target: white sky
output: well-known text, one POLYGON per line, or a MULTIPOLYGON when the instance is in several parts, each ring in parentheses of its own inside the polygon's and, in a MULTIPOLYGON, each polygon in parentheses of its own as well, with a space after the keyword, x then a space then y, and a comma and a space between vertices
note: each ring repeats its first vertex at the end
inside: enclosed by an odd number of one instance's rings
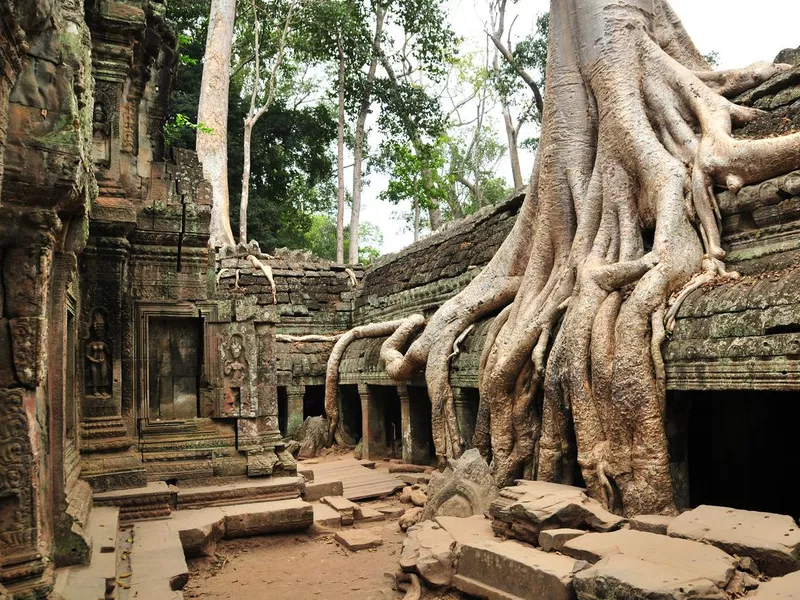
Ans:
MULTIPOLYGON (((671 4, 701 52, 716 51, 719 55, 721 69, 741 67, 759 60, 772 60, 781 49, 800 46, 800 0, 671 0, 671 4)), ((412 233, 403 221, 392 217, 398 208, 379 199, 378 195, 387 186, 387 177, 379 173, 372 173, 363 191, 361 219, 380 226, 385 240, 382 249, 384 253, 397 251, 413 241, 412 233)), ((456 33, 464 37, 470 45, 483 44, 483 22, 489 15, 483 0, 450 0, 451 16, 456 33)), ((548 0, 522 0, 509 8, 520 13, 513 31, 522 34, 530 29, 536 15, 547 10, 549 6, 548 0)), ((532 167, 533 159, 532 154, 522 151, 521 158, 524 179, 532 167)), ((511 177, 507 156, 499 164, 498 173, 510 181, 511 177)), ((353 177, 349 169, 345 174, 348 181, 353 177)), ((502 131, 498 120, 498 131, 502 131)), ((503 132, 501 139, 506 140, 503 132)))

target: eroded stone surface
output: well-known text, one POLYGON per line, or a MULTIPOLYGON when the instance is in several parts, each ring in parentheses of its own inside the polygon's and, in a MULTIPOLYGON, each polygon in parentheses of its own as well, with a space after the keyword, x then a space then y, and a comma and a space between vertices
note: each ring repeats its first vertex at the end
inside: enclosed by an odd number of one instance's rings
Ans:
POLYGON ((436 586, 449 586, 455 573, 456 555, 456 541, 442 526, 433 521, 424 521, 409 528, 404 542, 400 562, 402 570, 418 573, 428 584, 436 586))
POLYGON ((796 600, 800 599, 800 572, 795 572, 784 576, 774 578, 768 582, 760 583, 757 590, 746 597, 761 600, 796 600))
POLYGON ((731 554, 752 558, 763 572, 770 576, 778 576, 800 569, 800 528, 791 517, 777 514, 702 505, 677 517, 669 526, 668 534, 673 537, 697 540, 711 544, 731 554))
POLYGON ((630 527, 634 530, 657 534, 666 535, 669 524, 673 521, 675 517, 663 515, 639 515, 630 519, 630 527))
MULTIPOLYGON (((477 449, 467 450, 458 460, 449 460, 444 472, 435 472, 431 475, 427 490, 427 501, 422 519, 430 519, 437 515, 463 517, 482 514, 487 510, 499 492, 489 467, 477 449)), ((413 493, 410 499, 415 503, 413 493)))
POLYGON ((602 560, 592 567, 577 574, 574 580, 574 587, 579 600, 604 600, 608 598, 631 599, 683 600, 691 598, 700 598, 706 600, 726 600, 726 594, 712 581, 699 575, 696 571, 685 569, 672 565, 658 564, 641 559, 619 554, 614 554, 602 560))
POLYGON ((566 542, 587 533, 585 530, 563 528, 565 529, 557 529, 547 530, 540 532, 538 541, 541 548, 544 552, 556 551, 560 551, 566 542))
POLYGON ((375 528, 373 529, 349 529, 340 531, 335 534, 334 539, 347 548, 352 551, 357 551, 376 547, 382 545, 383 541, 380 529, 375 528))
POLYGON ((492 526, 498 534, 519 539, 535 545, 540 532, 548 529, 571 528, 605 532, 618 529, 626 520, 608 511, 596 501, 588 497, 582 488, 537 481, 519 481, 517 485, 502 489, 497 497, 491 504, 489 513, 493 518, 492 526))
MULTIPOLYGON (((683 580, 696 579, 708 580, 722 591, 733 575, 736 565, 735 559, 718 548, 697 542, 632 530, 620 530, 608 533, 590 533, 568 541, 563 546, 561 552, 576 559, 580 559, 595 563, 607 558, 620 555, 628 559, 662 567, 667 571, 684 573, 678 577, 683 580)), ((614 561, 615 574, 620 565, 626 569, 633 563, 614 561)))

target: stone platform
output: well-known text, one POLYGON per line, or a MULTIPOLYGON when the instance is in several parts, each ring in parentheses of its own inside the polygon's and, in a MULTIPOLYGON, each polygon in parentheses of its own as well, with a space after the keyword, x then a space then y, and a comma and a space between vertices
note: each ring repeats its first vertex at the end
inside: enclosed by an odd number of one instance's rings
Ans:
POLYGON ((405 484, 399 477, 374 468, 374 462, 364 461, 353 459, 344 459, 337 461, 333 461, 319 464, 309 465, 314 474, 314 483, 318 485, 341 480, 343 488, 342 495, 352 501, 373 498, 386 497, 403 488, 405 484))

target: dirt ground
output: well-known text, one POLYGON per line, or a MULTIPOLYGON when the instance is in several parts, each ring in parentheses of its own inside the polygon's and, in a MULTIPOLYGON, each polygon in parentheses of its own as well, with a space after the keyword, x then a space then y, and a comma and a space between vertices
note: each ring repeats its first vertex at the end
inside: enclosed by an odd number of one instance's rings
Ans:
MULTIPOLYGON (((405 534, 400 529, 395 519, 385 522, 358 524, 353 527, 379 530, 384 543, 378 548, 351 552, 334 541, 334 532, 310 530, 306 533, 294 533, 221 541, 217 547, 216 558, 189 559, 190 579, 183 591, 185 598, 245 600, 394 600, 403 598, 403 593, 392 589, 405 534)), ((425 590, 423 600, 457 600, 460 596, 425 590)), ((358 503, 368 506, 399 504, 396 495, 391 498, 358 503)), ((351 453, 333 452, 313 462, 326 462, 351 456, 351 453)), ((375 468, 388 470, 388 462, 379 461, 375 468)))

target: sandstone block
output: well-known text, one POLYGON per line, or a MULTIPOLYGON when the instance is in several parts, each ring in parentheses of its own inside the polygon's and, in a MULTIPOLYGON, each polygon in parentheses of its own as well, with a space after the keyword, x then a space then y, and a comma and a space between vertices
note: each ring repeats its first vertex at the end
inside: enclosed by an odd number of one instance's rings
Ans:
POLYGON ((668 535, 677 538, 691 539, 711 544, 729 553, 742 557, 751 557, 763 573, 773 577, 783 575, 800 569, 800 529, 792 517, 770 513, 740 510, 706 505, 702 505, 677 517, 668 527, 668 535))
POLYGON ((376 508, 379 512, 383 513, 387 518, 392 519, 401 517, 406 511, 405 507, 399 506, 382 506, 376 508))
POLYGON ((355 519, 355 512, 357 505, 349 500, 341 496, 325 496, 320 499, 322 503, 326 504, 338 512, 342 518, 342 525, 352 525, 355 519))
POLYGON ((547 530, 540 532, 538 540, 540 546, 543 551, 548 552, 554 551, 559 552, 565 543, 588 532, 583 530, 563 528, 559 529, 547 530))
POLYGON ((347 548, 352 551, 357 551, 365 549, 378 547, 383 544, 383 540, 377 531, 370 529, 348 529, 336 533, 334 539, 347 548))
MULTIPOLYGON (((719 549, 709 545, 665 536, 632 530, 620 530, 609 533, 589 533, 566 542, 563 546, 561 552, 574 558, 594 563, 616 555, 622 555, 641 564, 642 568, 652 575, 658 569, 651 569, 648 565, 660 565, 667 572, 679 573, 675 576, 682 581, 707 580, 722 591, 733 575, 736 565, 735 559, 719 549)), ((615 577, 635 563, 617 561, 612 564, 615 577)))
POLYGON ((424 521, 408 529, 407 536, 403 543, 403 547, 400 559, 400 566, 404 571, 418 573, 429 585, 440 586, 450 586, 455 573, 456 557, 456 541, 447 531, 434 521, 424 521))
POLYGON ((326 504, 319 503, 313 505, 314 520, 314 524, 329 528, 337 528, 342 526, 342 517, 338 512, 326 504))
POLYGON ((318 483, 314 482, 306 483, 304 499, 307 501, 314 501, 319 500, 326 496, 342 496, 343 492, 343 486, 341 481, 332 481, 328 482, 322 482, 318 483))
POLYGON ((747 597, 756 600, 800 600, 800 571, 780 577, 776 577, 766 583, 761 583, 756 591, 747 597))
POLYGON ((228 506, 220 508, 225 515, 226 538, 244 537, 276 532, 297 530, 308 528, 313 522, 313 510, 312 505, 299 499, 288 500, 228 506))
POLYGON ((384 521, 387 516, 383 513, 370 507, 357 505, 354 511, 354 517, 356 521, 363 522, 369 522, 384 521))
POLYGON ((400 518, 398 523, 401 529, 405 531, 409 528, 417 523, 421 518, 423 509, 420 507, 415 507, 407 510, 405 512, 400 518))
POLYGON ((657 534, 666 535, 669 524, 673 521, 675 517, 663 515, 640 515, 630 519, 630 527, 634 530, 657 534))

